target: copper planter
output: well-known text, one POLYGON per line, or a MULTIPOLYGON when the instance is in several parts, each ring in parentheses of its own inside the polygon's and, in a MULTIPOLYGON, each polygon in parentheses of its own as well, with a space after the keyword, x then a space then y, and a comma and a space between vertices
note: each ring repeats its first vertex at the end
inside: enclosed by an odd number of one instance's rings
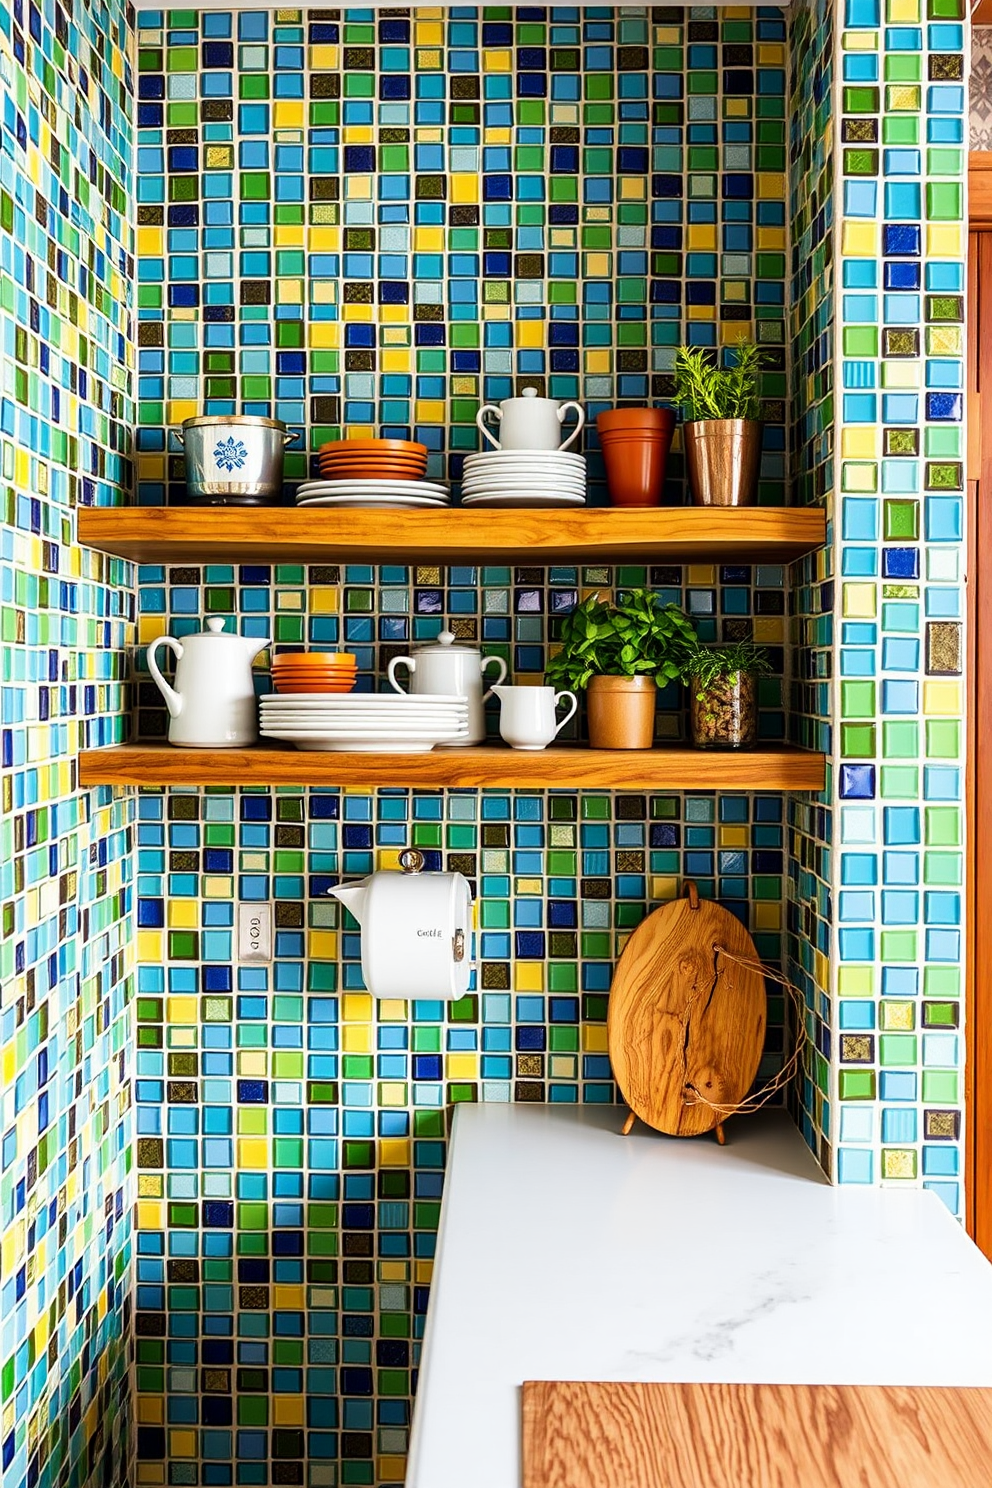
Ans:
POLYGON ((745 506, 755 502, 760 464, 763 425, 758 421, 736 419, 693 420, 683 425, 683 442, 690 487, 694 505, 745 506))

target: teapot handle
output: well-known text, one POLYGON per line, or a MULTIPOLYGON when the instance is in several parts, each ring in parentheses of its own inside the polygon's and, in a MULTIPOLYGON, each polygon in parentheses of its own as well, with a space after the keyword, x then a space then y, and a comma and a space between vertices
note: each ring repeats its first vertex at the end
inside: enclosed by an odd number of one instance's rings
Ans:
POLYGON ((413 657, 397 656, 390 661, 387 668, 387 676, 391 686, 399 694, 408 695, 400 685, 395 674, 396 668, 400 665, 406 666, 411 674, 416 671, 416 661, 413 657))
POLYGON ((179 641, 167 634, 155 639, 147 648, 146 658, 149 671, 165 700, 171 718, 178 718, 182 710, 182 698, 165 680, 158 665, 155 654, 160 647, 164 647, 172 651, 177 661, 183 657, 183 649, 179 641))
POLYGON ((498 686, 503 682, 507 674, 507 664, 502 658, 490 654, 482 659, 480 667, 481 672, 484 678, 488 665, 495 662, 498 668, 499 674, 494 683, 483 695, 483 703, 493 695, 493 687, 498 686))
POLYGON ((564 403, 559 407, 558 414, 559 423, 563 423, 566 412, 570 409, 575 409, 578 416, 575 427, 568 437, 560 446, 561 451, 567 450, 574 442, 585 425, 586 417, 584 409, 576 402, 570 401, 564 403))
POLYGON ((483 435, 496 450, 500 450, 501 446, 486 426, 484 421, 486 413, 492 413, 499 420, 502 416, 501 410, 497 405, 487 404, 480 408, 476 418, 476 424, 483 435))
POLYGON ((574 693, 568 691, 564 691, 556 694, 554 702, 555 710, 562 699, 568 699, 572 702, 569 711, 556 723, 555 736, 559 733, 566 723, 573 717, 577 710, 577 699, 574 693))

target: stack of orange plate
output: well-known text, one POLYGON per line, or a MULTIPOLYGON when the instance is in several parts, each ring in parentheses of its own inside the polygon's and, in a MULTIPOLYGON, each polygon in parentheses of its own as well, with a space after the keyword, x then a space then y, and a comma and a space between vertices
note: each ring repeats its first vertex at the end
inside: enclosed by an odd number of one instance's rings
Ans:
POLYGON ((275 690, 279 694, 348 693, 354 688, 357 672, 357 662, 354 655, 347 653, 304 652, 279 655, 272 659, 272 677, 275 690))
POLYGON ((319 473, 324 480, 339 481, 366 480, 418 480, 425 475, 428 451, 426 446, 415 442, 393 439, 346 439, 322 445, 318 456, 319 473))

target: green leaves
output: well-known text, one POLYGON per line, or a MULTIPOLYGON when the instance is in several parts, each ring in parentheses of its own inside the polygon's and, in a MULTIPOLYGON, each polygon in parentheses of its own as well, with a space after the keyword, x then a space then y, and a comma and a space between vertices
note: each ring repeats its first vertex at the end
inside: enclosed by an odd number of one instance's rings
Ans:
POLYGON ((678 606, 661 604, 656 594, 644 588, 625 591, 615 604, 602 602, 597 592, 562 621, 561 650, 550 659, 546 672, 547 683, 583 689, 594 675, 654 675, 659 687, 681 676, 681 656, 698 643, 692 626, 678 606))
POLYGON ((734 352, 734 362, 728 367, 720 367, 711 348, 684 346, 677 348, 674 361, 675 399, 681 405, 684 420, 735 419, 758 420, 761 416, 759 386, 761 369, 768 361, 768 351, 742 338, 734 352))
POLYGON ((742 641, 713 646, 702 645, 695 637, 695 644, 681 654, 678 673, 686 683, 697 687, 696 697, 702 700, 713 685, 727 679, 734 679, 742 672, 753 676, 765 674, 771 670, 766 651, 751 641, 742 641))

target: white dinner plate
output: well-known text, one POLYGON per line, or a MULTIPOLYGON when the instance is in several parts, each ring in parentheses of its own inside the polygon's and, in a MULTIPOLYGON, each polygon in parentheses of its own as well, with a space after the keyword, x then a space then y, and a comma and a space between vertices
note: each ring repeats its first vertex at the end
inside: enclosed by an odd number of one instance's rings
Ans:
POLYGON ((344 492, 357 492, 363 494, 378 492, 421 494, 447 495, 449 489, 446 484, 416 480, 327 480, 303 482, 297 490, 308 495, 317 494, 334 494, 344 492))
POLYGON ((462 506, 523 507, 541 508, 568 507, 580 507, 586 504, 585 497, 580 495, 566 495, 556 496, 551 494, 508 490, 501 493, 483 494, 463 498, 462 506))
MULTIPOLYGON (((326 706, 336 711, 347 712, 357 707, 369 707, 377 710, 389 706, 401 706, 405 708, 422 708, 440 705, 444 708, 456 708, 467 711, 467 700, 448 694, 419 693, 414 695, 392 690, 387 692, 354 693, 338 698, 321 697, 319 706, 326 706)), ((316 706, 318 702, 314 695, 306 693, 281 693, 277 699, 281 704, 289 701, 300 702, 307 706, 316 706)), ((269 694, 260 700, 264 707, 273 695, 269 694)))
POLYGON ((586 490, 586 481, 550 480, 546 478, 527 479, 514 477, 498 480, 466 481, 463 486, 463 493, 484 493, 495 490, 514 489, 533 489, 540 492, 552 494, 560 491, 565 494, 584 494, 586 490))
POLYGON ((338 507, 352 509, 360 508, 369 509, 432 509, 441 510, 450 506, 450 500, 421 497, 396 497, 379 498, 360 496, 349 497, 320 497, 301 500, 296 503, 298 508, 329 508, 338 507))
POLYGON ((587 473, 584 467, 557 466, 540 463, 522 463, 504 466, 482 465, 465 465, 463 472, 463 479, 474 478, 516 478, 522 476, 540 476, 550 479, 585 479, 587 473))
POLYGON ((509 466, 519 463, 547 464, 555 466, 583 467, 586 462, 585 457, 569 452, 535 451, 524 451, 486 451, 466 455, 464 462, 466 467, 472 465, 509 466))
POLYGON ((432 732, 456 732, 467 728, 467 720, 462 719, 429 717, 392 721, 358 718, 346 722, 324 715, 270 715, 266 714, 262 722, 265 728, 282 728, 336 732, 380 732, 385 733, 432 732))

